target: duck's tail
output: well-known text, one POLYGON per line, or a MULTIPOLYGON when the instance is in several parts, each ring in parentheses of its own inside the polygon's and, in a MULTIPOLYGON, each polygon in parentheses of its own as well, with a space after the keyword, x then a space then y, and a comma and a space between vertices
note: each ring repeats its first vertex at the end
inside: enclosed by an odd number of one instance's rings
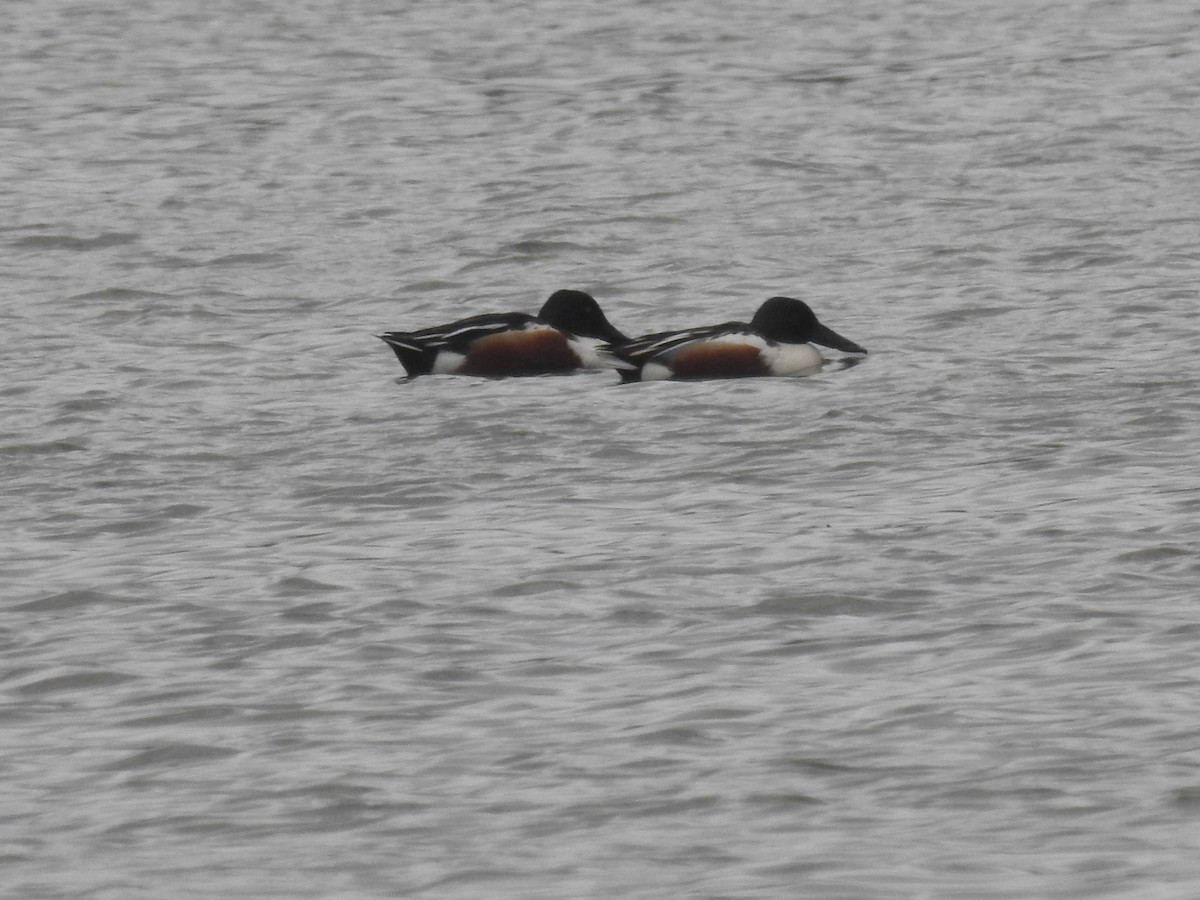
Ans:
POLYGON ((375 335, 390 346, 410 378, 431 373, 436 356, 436 352, 410 334, 403 332, 390 332, 375 335))

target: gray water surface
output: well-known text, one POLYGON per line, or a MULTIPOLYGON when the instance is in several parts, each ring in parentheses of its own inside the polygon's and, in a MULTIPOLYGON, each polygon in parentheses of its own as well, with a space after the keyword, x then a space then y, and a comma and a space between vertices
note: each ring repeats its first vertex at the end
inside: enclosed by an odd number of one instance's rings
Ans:
POLYGON ((1184 2, 657 2, 138 2, 120 6, 11 0, 0 37, 0 371, 0 590, 0 894, 17 898, 1002 898, 1187 898, 1200 894, 1200 526, 1197 248, 1200 244, 1200 11, 1184 2), (494 381, 436 376, 409 381, 373 331, 427 326, 483 311, 534 310, 560 286, 592 291, 618 327, 633 334, 748 317, 771 294, 802 296, 830 326, 872 350, 865 362, 803 378, 619 386, 613 373, 494 381))

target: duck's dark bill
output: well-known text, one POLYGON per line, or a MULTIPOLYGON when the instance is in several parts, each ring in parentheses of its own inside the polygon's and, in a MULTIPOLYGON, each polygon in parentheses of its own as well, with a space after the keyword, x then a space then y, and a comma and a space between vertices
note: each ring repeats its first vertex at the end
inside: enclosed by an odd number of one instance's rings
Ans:
POLYGON ((854 342, 841 336, 829 328, 823 325, 818 325, 810 340, 814 343, 844 352, 866 354, 867 350, 854 342))

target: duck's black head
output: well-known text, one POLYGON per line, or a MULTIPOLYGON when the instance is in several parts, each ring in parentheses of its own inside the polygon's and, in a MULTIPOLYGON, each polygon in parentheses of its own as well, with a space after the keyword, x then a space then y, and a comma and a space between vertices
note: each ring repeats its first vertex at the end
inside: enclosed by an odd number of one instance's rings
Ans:
POLYGON ((750 324, 762 336, 775 341, 790 343, 813 343, 850 353, 867 353, 866 349, 821 324, 809 306, 799 299, 777 296, 766 300, 756 312, 750 324))
POLYGON ((554 292, 543 305, 538 314, 538 318, 555 327, 579 336, 595 338, 612 343, 623 343, 630 340, 611 325, 593 297, 582 291, 563 289, 554 292))

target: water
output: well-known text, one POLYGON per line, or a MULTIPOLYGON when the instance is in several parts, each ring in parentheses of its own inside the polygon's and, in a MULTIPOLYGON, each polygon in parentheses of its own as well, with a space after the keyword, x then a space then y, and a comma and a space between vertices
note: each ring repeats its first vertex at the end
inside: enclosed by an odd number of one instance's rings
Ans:
POLYGON ((1200 889, 1200 799, 1197 443, 1200 439, 1197 302, 1200 21, 1192 4, 1103 2, 617 3, 191 3, 151 0, 119 6, 12 0, 0 46, 3 327, 0 798, 0 893, 16 898, 405 897, 1193 898, 1200 889), (609 373, 504 381, 428 377, 409 383, 373 331, 430 325, 477 312, 536 308, 554 288, 592 290, 618 327, 634 333, 746 317, 770 294, 804 296, 830 326, 873 351, 865 363, 803 379, 619 386, 609 373))

